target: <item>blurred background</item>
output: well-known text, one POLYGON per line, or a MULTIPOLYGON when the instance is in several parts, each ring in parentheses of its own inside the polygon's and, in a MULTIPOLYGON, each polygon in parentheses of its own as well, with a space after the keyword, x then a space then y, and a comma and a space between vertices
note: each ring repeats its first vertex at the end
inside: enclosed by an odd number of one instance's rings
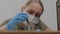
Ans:
MULTIPOLYGON (((4 22, 2 21, 4 21, 9 18, 11 18, 15 15, 20 12, 20 8, 23 4, 24 6, 24 3, 28 0, 0 0, 0 24, 4 22)), ((53 30, 57 30, 57 18, 56 5, 56 0, 41 0, 44 6, 44 12, 40 19, 50 28, 53 30)))

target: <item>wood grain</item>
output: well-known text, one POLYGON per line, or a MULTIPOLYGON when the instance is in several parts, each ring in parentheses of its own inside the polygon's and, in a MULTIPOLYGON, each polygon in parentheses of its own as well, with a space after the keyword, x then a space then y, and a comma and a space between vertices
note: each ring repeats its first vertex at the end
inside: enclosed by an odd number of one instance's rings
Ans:
POLYGON ((44 31, 40 32, 30 32, 18 31, 12 31, 10 32, 6 31, 2 32, 1 30, 0 34, 60 34, 60 32, 42 32, 44 31))

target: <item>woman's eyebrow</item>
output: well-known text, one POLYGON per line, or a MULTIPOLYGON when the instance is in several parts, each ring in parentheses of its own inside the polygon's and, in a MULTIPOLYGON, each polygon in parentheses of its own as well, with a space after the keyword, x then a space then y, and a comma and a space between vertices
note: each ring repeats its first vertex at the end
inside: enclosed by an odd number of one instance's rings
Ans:
POLYGON ((30 9, 30 11, 35 11, 31 9, 30 9))
POLYGON ((35 13, 38 14, 42 14, 39 12, 35 13))
POLYGON ((36 12, 34 10, 30 9, 30 10, 27 11, 31 12, 36 12))

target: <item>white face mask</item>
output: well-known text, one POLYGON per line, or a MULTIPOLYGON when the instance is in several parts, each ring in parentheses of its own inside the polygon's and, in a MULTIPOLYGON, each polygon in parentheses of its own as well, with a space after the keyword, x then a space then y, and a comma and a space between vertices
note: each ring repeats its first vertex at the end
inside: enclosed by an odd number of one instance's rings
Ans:
POLYGON ((38 24, 39 23, 39 19, 34 16, 31 15, 26 12, 24 12, 28 14, 28 21, 33 23, 34 24, 38 24))
POLYGON ((38 24, 39 23, 39 19, 34 16, 30 15, 27 16, 29 16, 28 19, 28 20, 34 24, 38 24))

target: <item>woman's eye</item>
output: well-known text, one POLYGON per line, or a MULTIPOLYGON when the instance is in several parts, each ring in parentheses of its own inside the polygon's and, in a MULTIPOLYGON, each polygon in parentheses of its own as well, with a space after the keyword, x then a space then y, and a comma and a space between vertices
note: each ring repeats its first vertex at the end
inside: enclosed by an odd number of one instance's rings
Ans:
POLYGON ((29 14, 33 14, 35 12, 31 10, 32 11, 28 11, 29 14))
POLYGON ((35 15, 36 17, 40 17, 40 13, 35 15))
POLYGON ((29 12, 29 14, 33 14, 33 12, 29 12))

